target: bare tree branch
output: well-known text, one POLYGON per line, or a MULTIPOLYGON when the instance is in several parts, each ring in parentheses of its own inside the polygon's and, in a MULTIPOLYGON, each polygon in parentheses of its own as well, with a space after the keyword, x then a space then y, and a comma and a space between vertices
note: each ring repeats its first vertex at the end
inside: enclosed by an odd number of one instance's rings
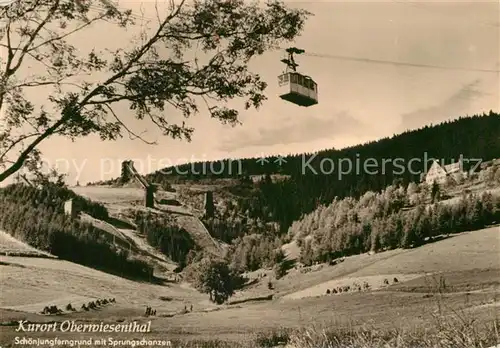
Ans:
POLYGON ((143 136, 137 134, 128 128, 123 122, 116 114, 109 104, 104 104, 105 106, 110 112, 120 125, 127 131, 130 136, 130 139, 133 140, 138 139, 149 145, 157 145, 157 142, 152 142, 148 141, 142 137, 143 136))
POLYGON ((0 166, 10 165, 0 174, 0 183, 21 168, 23 164, 36 162, 39 155, 38 144, 56 134, 73 139, 97 133, 103 140, 116 140, 126 131, 131 138, 154 144, 132 130, 125 117, 120 117, 114 112, 113 103, 128 104, 130 112, 139 120, 148 119, 166 136, 190 140, 193 129, 169 120, 170 113, 176 110, 186 118, 199 112, 197 103, 199 98, 212 117, 224 123, 239 124, 237 111, 223 105, 231 99, 245 98, 245 108, 258 108, 265 99, 264 92, 266 85, 259 76, 248 69, 248 61, 284 41, 290 41, 300 34, 308 14, 304 11, 287 9, 282 3, 272 0, 265 6, 249 4, 243 0, 196 0, 190 5, 184 0, 176 6, 171 0, 169 13, 164 16, 155 3, 157 25, 148 36, 143 27, 131 49, 123 48, 114 51, 104 48, 103 52, 83 52, 67 40, 97 23, 112 23, 120 27, 131 25, 134 15, 128 10, 121 10, 105 1, 65 2, 58 0, 27 0, 18 3, 16 9, 5 10, 8 20, 6 33, 8 42, 0 44, 9 52, 0 74, 0 108, 3 114, 0 126, 5 128, 0 135, 0 166), (38 88, 48 95, 44 105, 36 105, 27 98, 24 92, 38 88), (194 46, 207 56, 203 65, 198 58, 185 58, 186 54, 194 46), (45 71, 21 78, 21 72, 29 75, 32 64, 45 66, 45 71), (37 131, 18 138, 12 136, 13 132, 24 134, 30 126, 37 131), (97 11, 96 15, 89 15, 89 10, 97 11), (21 145, 23 150, 16 154, 21 145))
POLYGON ((30 35, 28 40, 21 50, 21 54, 19 58, 17 63, 11 69, 7 70, 7 75, 13 74, 21 65, 24 59, 25 54, 29 52, 29 46, 33 43, 43 26, 47 24, 55 13, 59 5, 60 1, 58 0, 54 0, 54 5, 50 8, 48 13, 44 20, 40 23, 31 35, 30 35))
POLYGON ((72 30, 62 35, 55 37, 53 37, 31 48, 29 51, 32 51, 51 43, 62 40, 82 30, 96 22, 106 17, 105 15, 101 15, 94 18, 88 22, 83 24, 72 30))
POLYGON ((51 135, 64 123, 65 119, 61 118, 60 120, 56 122, 53 126, 48 129, 42 134, 41 134, 23 151, 21 153, 18 157, 13 163, 13 164, 0 174, 0 183, 20 169, 33 150, 44 140, 51 135))
POLYGON ((40 135, 39 133, 30 133, 32 134, 28 134, 20 136, 18 139, 14 140, 12 140, 10 145, 4 150, 0 154, 0 163, 2 163, 5 157, 9 152, 11 150, 25 140, 32 137, 40 135))

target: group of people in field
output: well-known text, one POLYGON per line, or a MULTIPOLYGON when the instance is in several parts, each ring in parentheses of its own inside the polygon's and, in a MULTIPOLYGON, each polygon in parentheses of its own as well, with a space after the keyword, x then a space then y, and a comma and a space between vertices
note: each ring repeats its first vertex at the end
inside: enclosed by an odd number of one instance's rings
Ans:
MULTIPOLYGON (((155 316, 157 312, 156 310, 149 306, 147 306, 145 311, 145 315, 146 317, 151 316, 155 316)), ((191 312, 193 311, 193 306, 191 303, 190 308, 189 312, 188 310, 188 308, 185 304, 184 309, 184 313, 191 312)))
POLYGON ((156 309, 152 309, 152 307, 148 307, 150 306, 146 307, 145 316, 155 316, 156 314, 156 309))

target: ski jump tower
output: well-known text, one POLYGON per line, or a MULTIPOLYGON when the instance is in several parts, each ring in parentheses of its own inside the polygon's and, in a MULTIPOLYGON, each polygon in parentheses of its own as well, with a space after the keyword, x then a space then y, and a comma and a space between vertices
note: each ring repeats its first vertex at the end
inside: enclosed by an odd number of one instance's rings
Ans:
POLYGON ((156 190, 156 187, 147 182, 135 169, 133 161, 130 160, 122 162, 122 175, 126 173, 126 178, 133 178, 141 185, 144 190, 145 195, 144 198, 145 206, 149 208, 154 208, 154 204, 155 200, 154 198, 154 194, 156 190))
POLYGON ((214 217, 215 208, 214 204, 213 193, 212 191, 208 191, 205 193, 204 206, 205 212, 205 216, 206 218, 210 218, 214 217))

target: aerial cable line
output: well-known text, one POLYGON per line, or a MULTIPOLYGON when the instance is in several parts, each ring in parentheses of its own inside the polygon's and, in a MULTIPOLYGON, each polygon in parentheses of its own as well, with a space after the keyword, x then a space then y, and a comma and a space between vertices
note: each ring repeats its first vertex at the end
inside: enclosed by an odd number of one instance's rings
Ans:
MULTIPOLYGON (((499 73, 500 70, 488 69, 483 69, 464 67, 457 67, 438 65, 418 63, 406 62, 387 60, 383 60, 368 58, 347 56, 324 54, 314 53, 310 53, 306 52, 302 55, 308 56, 329 59, 352 61, 375 64, 389 65, 410 67, 423 68, 446 70, 450 70, 471 71, 489 73, 499 73)), ((284 50, 283 48, 279 47, 274 48, 284 50)))
MULTIPOLYGON (((439 65, 419 63, 388 60, 383 60, 370 58, 336 55, 316 53, 311 53, 306 51, 303 55, 307 56, 327 59, 359 62, 373 64, 396 66, 404 67, 423 68, 439 70, 460 71, 478 72, 487 73, 500 73, 500 70, 490 69, 482 69, 478 68, 462 67, 439 65)), ((153 21, 157 20, 146 16, 145 16, 132 14, 133 17, 137 19, 144 19, 153 21)), ((273 48, 286 51, 286 49, 275 45, 273 48)), ((91 7, 95 10, 97 8, 103 10, 98 6, 94 5, 91 7)), ((123 8, 115 4, 114 5, 118 8, 124 9, 123 8)), ((397 3, 402 3, 394 0, 397 3)))

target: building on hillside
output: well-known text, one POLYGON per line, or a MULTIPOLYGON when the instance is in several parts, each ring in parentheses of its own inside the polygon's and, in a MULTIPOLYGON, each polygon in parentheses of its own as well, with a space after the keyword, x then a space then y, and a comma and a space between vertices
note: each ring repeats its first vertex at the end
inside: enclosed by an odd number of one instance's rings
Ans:
POLYGON ((122 161, 121 183, 127 183, 133 179, 143 188, 144 192, 144 203, 147 208, 154 208, 155 204, 155 193, 157 190, 157 186, 149 183, 147 180, 138 173, 134 166, 134 162, 130 160, 122 161))
POLYGON ((462 160, 448 165, 441 165, 438 161, 434 160, 432 165, 429 170, 424 176, 424 180, 427 184, 431 185, 435 182, 439 184, 443 184, 449 178, 455 179, 460 176, 464 178, 466 177, 466 173, 463 169, 463 165, 462 160))
POLYGON ((74 219, 78 217, 81 211, 81 208, 74 199, 68 199, 64 204, 64 211, 66 215, 69 215, 74 219))
MULTIPOLYGON (((286 180, 286 179, 290 178, 290 175, 278 174, 271 174, 270 176, 271 180, 273 183, 286 180)), ((262 175, 250 175, 250 179, 255 183, 259 182, 264 180, 266 175, 264 174, 260 174, 262 175)))

